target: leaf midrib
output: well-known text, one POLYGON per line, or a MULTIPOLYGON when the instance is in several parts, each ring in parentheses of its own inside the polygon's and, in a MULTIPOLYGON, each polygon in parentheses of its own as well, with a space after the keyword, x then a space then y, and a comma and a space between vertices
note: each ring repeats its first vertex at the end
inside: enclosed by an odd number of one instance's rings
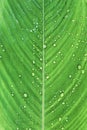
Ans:
POLYGON ((45 103, 45 99, 44 101, 45 95, 45 73, 44 75, 45 69, 45 61, 44 48, 44 40, 45 42, 44 35, 44 0, 43 1, 43 14, 42 12, 43 16, 43 56, 42 69, 43 67, 42 74, 42 130, 44 130, 44 117, 45 113, 44 115, 44 110, 45 106, 44 108, 45 103))

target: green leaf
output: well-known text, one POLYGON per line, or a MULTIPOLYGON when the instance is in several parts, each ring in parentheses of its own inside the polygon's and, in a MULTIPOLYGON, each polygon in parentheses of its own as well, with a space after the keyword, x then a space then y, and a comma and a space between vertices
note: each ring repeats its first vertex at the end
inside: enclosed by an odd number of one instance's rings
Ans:
POLYGON ((0 130, 87 130, 87 92, 87 0, 23 0, 0 0, 0 130))

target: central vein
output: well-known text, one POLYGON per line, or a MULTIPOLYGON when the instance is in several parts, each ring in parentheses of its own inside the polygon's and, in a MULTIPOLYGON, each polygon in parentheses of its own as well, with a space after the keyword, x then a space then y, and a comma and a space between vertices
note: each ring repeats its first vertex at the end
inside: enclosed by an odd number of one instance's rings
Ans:
POLYGON ((43 1, 43 57, 42 68, 43 66, 42 75, 42 130, 44 130, 44 123, 45 125, 44 120, 44 111, 45 105, 44 107, 45 103, 44 104, 45 100, 44 102, 45 92, 45 83, 44 85, 45 77, 45 73, 44 75, 45 69, 44 71, 45 66, 45 62, 44 49, 44 0, 43 1))

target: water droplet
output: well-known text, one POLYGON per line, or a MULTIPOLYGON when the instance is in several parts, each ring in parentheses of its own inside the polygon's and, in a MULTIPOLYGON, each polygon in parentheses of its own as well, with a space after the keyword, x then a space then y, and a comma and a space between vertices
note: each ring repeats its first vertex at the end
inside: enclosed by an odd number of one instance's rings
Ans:
POLYGON ((42 70, 42 67, 40 67, 40 70, 42 70))
POLYGON ((33 64, 35 64, 35 61, 33 59, 33 64))
POLYGON ((24 107, 25 108, 26 108, 25 104, 24 107))
POLYGON ((5 52, 5 49, 1 50, 4 52, 5 52))
POLYGON ((53 61, 54 65, 56 62, 57 61, 53 61))
POLYGON ((56 45, 57 44, 53 44, 54 48, 56 45))
POLYGON ((66 102, 62 102, 62 105, 66 104, 64 103, 66 102))
POLYGON ((59 117, 59 121, 63 120, 61 119, 63 118, 59 117))
POLYGON ((51 126, 53 126, 53 122, 52 121, 51 126))
POLYGON ((44 50, 46 47, 45 43, 43 46, 44 50))
POLYGON ((72 22, 75 22, 75 19, 73 19, 72 22))
POLYGON ((32 72, 32 76, 35 76, 34 72, 33 74, 32 72))
POLYGON ((82 74, 86 73, 84 72, 86 71, 82 70, 82 74))
POLYGON ((24 40, 23 36, 22 38, 22 42, 24 40))
POLYGON ((3 47, 2 43, 1 46, 2 47, 3 47))
POLYGON ((49 76, 47 76, 46 79, 49 79, 49 76))
POLYGON ((40 62, 41 61, 44 59, 40 58, 40 62))
POLYGON ((14 93, 11 94, 13 98, 14 94, 14 93))
POLYGON ((0 56, 0 60, 2 58, 1 54, 0 56))
POLYGON ((72 75, 69 75, 69 78, 72 78, 72 75))
POLYGON ((77 67, 79 71, 81 69, 81 65, 79 65, 77 67))
POLYGON ((64 95, 63 91, 60 95, 62 98, 64 95))
POLYGON ((61 130, 64 130, 64 127, 62 127, 61 130))
POLYGON ((23 77, 21 76, 23 75, 19 75, 19 78, 23 77))
POLYGON ((11 86, 13 89, 13 84, 11 86))
POLYGON ((24 97, 27 98, 28 94, 27 96, 27 93, 24 93, 24 97))
POLYGON ((68 12, 70 12, 69 8, 67 11, 68 12))
POLYGON ((30 32, 33 32, 31 29, 30 32))

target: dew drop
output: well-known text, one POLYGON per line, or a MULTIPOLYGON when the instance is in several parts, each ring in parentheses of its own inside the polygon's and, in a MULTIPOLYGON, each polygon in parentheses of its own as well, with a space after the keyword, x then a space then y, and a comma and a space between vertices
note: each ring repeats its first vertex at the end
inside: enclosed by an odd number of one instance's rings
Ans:
POLYGON ((31 29, 30 32, 33 32, 31 29))
POLYGON ((14 93, 11 94, 13 98, 14 94, 14 93))
POLYGON ((84 72, 86 71, 82 70, 82 74, 86 73, 84 72))
POLYGON ((64 95, 64 93, 60 93, 62 94, 59 96, 63 97, 64 95))
POLYGON ((22 42, 24 40, 23 36, 22 38, 22 42))
POLYGON ((25 104, 24 107, 25 108, 26 108, 25 104))
POLYGON ((72 78, 72 75, 69 75, 69 78, 72 78))
POLYGON ((40 67, 40 70, 42 70, 42 67, 40 67))
POLYGON ((64 103, 66 102, 62 102, 62 105, 66 104, 64 103))
POLYGON ((34 72, 33 74, 32 72, 32 76, 35 76, 34 72))
POLYGON ((42 61, 42 58, 40 58, 40 61, 42 61))
POLYGON ((47 76, 46 79, 49 79, 49 76, 47 76))
POLYGON ((46 47, 45 43, 43 46, 44 50, 46 47))
POLYGON ((4 52, 5 52, 5 49, 1 50, 4 52))
POLYGON ((2 58, 1 54, 0 56, 0 60, 2 58))
POLYGON ((19 78, 23 77, 21 76, 23 75, 19 75, 19 78))
POLYGON ((27 93, 24 93, 24 97, 27 98, 28 94, 27 96, 27 93))
POLYGON ((56 62, 57 61, 53 61, 54 65, 56 62))
POLYGON ((75 22, 75 19, 73 19, 72 22, 75 22))
POLYGON ((35 61, 33 59, 33 64, 35 64, 35 61))
POLYGON ((56 45, 57 44, 53 44, 54 48, 56 45))
POLYGON ((81 65, 79 65, 77 67, 79 71, 81 69, 81 65))
POLYGON ((62 120, 60 116, 59 119, 60 122, 62 120))
POLYGON ((62 127, 61 130, 64 130, 64 127, 62 127))

